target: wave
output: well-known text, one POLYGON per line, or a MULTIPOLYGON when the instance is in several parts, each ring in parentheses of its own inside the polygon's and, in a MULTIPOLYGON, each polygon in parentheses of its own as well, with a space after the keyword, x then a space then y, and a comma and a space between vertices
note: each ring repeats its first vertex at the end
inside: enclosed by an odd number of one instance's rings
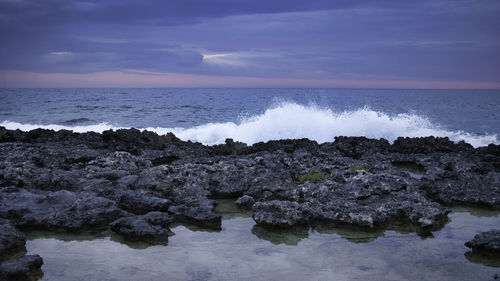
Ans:
MULTIPOLYGON (((243 118, 238 122, 210 123, 190 128, 175 128, 153 127, 141 128, 161 134, 172 132, 181 139, 195 141, 210 145, 223 143, 227 137, 250 144, 262 141, 285 139, 307 138, 321 143, 333 141, 335 136, 365 136, 369 138, 384 138, 392 142, 398 137, 422 137, 426 136, 447 137, 456 142, 462 140, 476 147, 500 143, 497 134, 478 135, 462 131, 450 131, 430 122, 427 118, 414 114, 400 114, 392 115, 365 108, 349 111, 337 112, 319 107, 313 104, 307 106, 289 102, 283 102, 266 110, 263 114, 243 118)), ((8 121, 3 121, 0 125, 9 129, 18 129, 26 131, 38 128, 57 130, 65 129, 77 132, 101 132, 105 130, 128 128, 115 126, 109 123, 75 126, 25 124, 8 121)))

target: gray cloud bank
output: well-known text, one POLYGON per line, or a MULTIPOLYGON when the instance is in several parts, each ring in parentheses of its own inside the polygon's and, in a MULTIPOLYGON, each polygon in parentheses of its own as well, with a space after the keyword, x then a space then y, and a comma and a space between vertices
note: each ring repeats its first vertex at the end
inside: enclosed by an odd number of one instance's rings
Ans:
POLYGON ((475 1, 438 0, 434 1, 233 1, 226 0, 148 1, 107 0, 101 1, 66 1, 0 0, 0 70, 15 70, 48 73, 82 73, 137 70, 148 72, 169 72, 210 75, 315 79, 428 80, 477 81, 500 82, 500 1, 493 0, 475 1))

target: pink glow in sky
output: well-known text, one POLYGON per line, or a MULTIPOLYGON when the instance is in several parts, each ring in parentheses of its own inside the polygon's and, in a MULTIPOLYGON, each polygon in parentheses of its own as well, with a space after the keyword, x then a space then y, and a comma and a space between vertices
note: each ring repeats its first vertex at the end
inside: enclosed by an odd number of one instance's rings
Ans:
POLYGON ((26 87, 38 87, 42 88, 51 87, 133 87, 141 88, 156 87, 285 87, 342 88, 419 88, 442 89, 500 89, 500 82, 474 82, 452 81, 412 81, 390 80, 332 80, 277 78, 265 78, 232 76, 217 76, 175 73, 154 73, 130 70, 128 71, 99 72, 82 74, 68 73, 43 73, 16 71, 0 71, 0 85, 7 88, 26 87))

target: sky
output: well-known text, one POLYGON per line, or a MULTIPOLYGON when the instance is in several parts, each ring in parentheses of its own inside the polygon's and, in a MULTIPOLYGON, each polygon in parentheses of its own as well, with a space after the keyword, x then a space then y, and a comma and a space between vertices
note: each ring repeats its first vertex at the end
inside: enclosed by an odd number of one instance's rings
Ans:
POLYGON ((0 0, 0 87, 305 87, 400 88, 500 88, 500 0, 380 0, 376 1, 356 0, 286 0, 174 0, 0 0))

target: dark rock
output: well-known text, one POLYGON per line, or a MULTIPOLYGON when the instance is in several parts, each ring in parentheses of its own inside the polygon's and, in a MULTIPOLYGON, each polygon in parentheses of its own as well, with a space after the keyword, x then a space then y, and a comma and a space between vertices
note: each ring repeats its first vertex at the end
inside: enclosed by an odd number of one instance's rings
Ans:
POLYGON ((130 191, 123 194, 120 198, 118 204, 119 207, 127 211, 137 214, 144 214, 151 211, 168 211, 168 207, 171 205, 171 201, 167 199, 152 196, 136 191, 130 191))
POLYGON ((203 198, 204 199, 189 201, 184 204, 180 205, 172 206, 169 208, 169 212, 175 215, 175 221, 180 222, 184 222, 193 223, 212 228, 217 229, 221 229, 221 216, 212 212, 215 207, 215 203, 211 200, 203 198))
POLYGON ((14 142, 18 141, 22 139, 22 137, 25 133, 19 130, 7 130, 5 127, 1 126, 0 127, 0 142, 14 142))
POLYGON ((376 140, 360 137, 336 137, 335 142, 321 144, 305 139, 262 142, 250 146, 228 139, 225 144, 211 147, 197 143, 181 141, 171 134, 161 136, 151 132, 132 129, 91 133, 74 133, 69 131, 35 130, 31 132, 11 131, 0 127, 0 217, 7 219, 16 227, 68 231, 78 231, 95 226, 104 226, 123 218, 123 226, 129 236, 141 240, 140 229, 149 229, 152 236, 148 239, 155 240, 153 233, 160 233, 159 227, 165 231, 170 221, 195 223, 202 226, 220 229, 221 217, 214 212, 215 199, 236 198, 240 207, 252 208, 257 224, 287 227, 298 225, 343 224, 367 227, 383 227, 394 222, 409 222, 417 229, 428 231, 439 229, 446 220, 449 205, 471 204, 500 209, 500 161, 498 144, 476 149, 463 142, 455 143, 446 138, 399 138, 392 145, 385 139, 376 140), (400 170, 392 164, 411 163, 419 169, 419 176, 400 170))
POLYGON ((344 156, 353 158, 358 159, 364 156, 372 155, 375 153, 386 153, 390 149, 390 145, 388 141, 384 139, 377 140, 373 139, 368 139, 365 137, 335 137, 334 147, 344 156))
POLYGON ((259 202, 253 205, 253 217, 257 223, 276 226, 289 226, 322 222, 333 224, 346 224, 371 228, 385 224, 393 220, 408 221, 419 226, 423 230, 435 230, 440 228, 443 224, 449 211, 448 209, 428 200, 414 187, 410 185, 411 181, 405 181, 387 174, 375 175, 362 173, 351 177, 344 185, 328 179, 319 183, 305 183, 297 187, 289 196, 288 201, 275 201, 259 202))
POLYGON ((7 253, 24 248, 26 241, 24 234, 22 233, 13 226, 12 226, 8 220, 2 219, 0 217, 0 262, 7 253))
POLYGON ((300 148, 305 149, 311 151, 316 151, 319 146, 317 142, 309 140, 310 139, 289 139, 276 141, 260 142, 256 143, 244 150, 245 154, 251 154, 264 151, 269 152, 275 152, 280 150, 287 153, 291 153, 300 148))
POLYGON ((142 216, 125 217, 117 220, 111 223, 110 226, 112 230, 124 236, 125 239, 133 241, 144 241, 153 244, 160 243, 164 243, 168 241, 168 230, 167 225, 173 220, 168 214, 156 212, 152 212, 142 216))
POLYGON ((17 222, 27 215, 40 214, 38 215, 47 214, 55 214, 56 210, 61 210, 69 208, 73 205, 76 200, 76 196, 73 192, 65 191, 49 192, 45 191, 31 192, 21 188, 10 188, 9 192, 0 192, 0 216, 13 221, 17 222))
POLYGON ((479 147, 477 150, 478 153, 489 154, 496 156, 500 156, 500 145, 496 144, 489 144, 488 146, 484 147, 479 147))
POLYGON ((255 201, 252 196, 244 195, 236 200, 236 204, 239 208, 244 209, 251 209, 255 201))
POLYGON ((469 152, 473 151, 473 147, 471 145, 464 142, 455 143, 451 141, 446 137, 443 138, 430 136, 431 137, 420 137, 416 138, 402 137, 397 138, 394 142, 391 148, 392 153, 393 152, 410 154, 414 154, 416 153, 421 154, 436 153, 441 152, 445 153, 461 151, 465 151, 469 152))
POLYGON ((174 217, 168 214, 169 213, 159 212, 150 212, 142 216, 143 219, 149 223, 153 225, 157 225, 163 227, 163 228, 167 228, 170 223, 174 221, 174 217))
POLYGON ((432 162, 427 164, 426 174, 420 183, 420 188, 426 191, 426 195, 430 198, 447 205, 460 204, 477 205, 484 206, 496 209, 500 209, 500 181, 499 172, 491 162, 484 162, 476 155, 469 154, 459 157, 448 155, 440 155, 432 162))
POLYGON ((7 193, 0 193, 0 216, 6 218, 13 220, 18 227, 25 228, 55 230, 78 231, 89 227, 106 225, 110 222, 119 218, 127 215, 127 213, 117 207, 114 201, 88 193, 76 194, 68 191, 46 192, 31 193, 23 189, 20 189, 15 192, 7 193))
POLYGON ((172 162, 181 159, 177 156, 173 155, 166 155, 168 156, 163 156, 155 158, 152 160, 151 161, 153 166, 165 165, 166 164, 171 164, 172 162))
POLYGON ((216 145, 212 147, 212 153, 215 155, 228 155, 241 154, 247 151, 247 146, 245 143, 239 142, 238 141, 234 142, 234 140, 230 138, 229 138, 225 140, 225 144, 221 145, 216 145))
POLYGON ((136 171, 139 169, 147 168, 152 165, 150 162, 124 151, 116 151, 105 156, 101 156, 94 160, 89 162, 85 167, 86 177, 91 178, 104 178, 112 181, 131 174, 131 172, 136 171))
POLYGON ((474 239, 465 243, 467 247, 471 248, 474 253, 481 253, 494 255, 500 258, 500 230, 493 230, 485 232, 475 235, 474 239))
POLYGON ((275 200, 275 201, 262 202, 258 202, 253 205, 253 219, 259 224, 268 226, 285 227, 290 227, 306 223, 308 219, 307 215, 303 211, 300 204, 296 202, 284 201, 279 201, 275 200))
POLYGON ((8 262, 0 264, 0 280, 13 281, 18 281, 31 280, 31 276, 36 273, 40 273, 40 269, 43 264, 43 259, 38 255, 25 255, 12 262, 8 262))
POLYGON ((105 131, 102 134, 102 139, 107 145, 107 147, 113 150, 120 150, 129 152, 135 155, 140 155, 142 148, 146 148, 160 150, 165 148, 169 143, 179 141, 174 135, 170 133, 164 136, 160 136, 152 132, 146 131, 140 131, 136 129, 120 129, 115 131, 111 130, 105 131))

